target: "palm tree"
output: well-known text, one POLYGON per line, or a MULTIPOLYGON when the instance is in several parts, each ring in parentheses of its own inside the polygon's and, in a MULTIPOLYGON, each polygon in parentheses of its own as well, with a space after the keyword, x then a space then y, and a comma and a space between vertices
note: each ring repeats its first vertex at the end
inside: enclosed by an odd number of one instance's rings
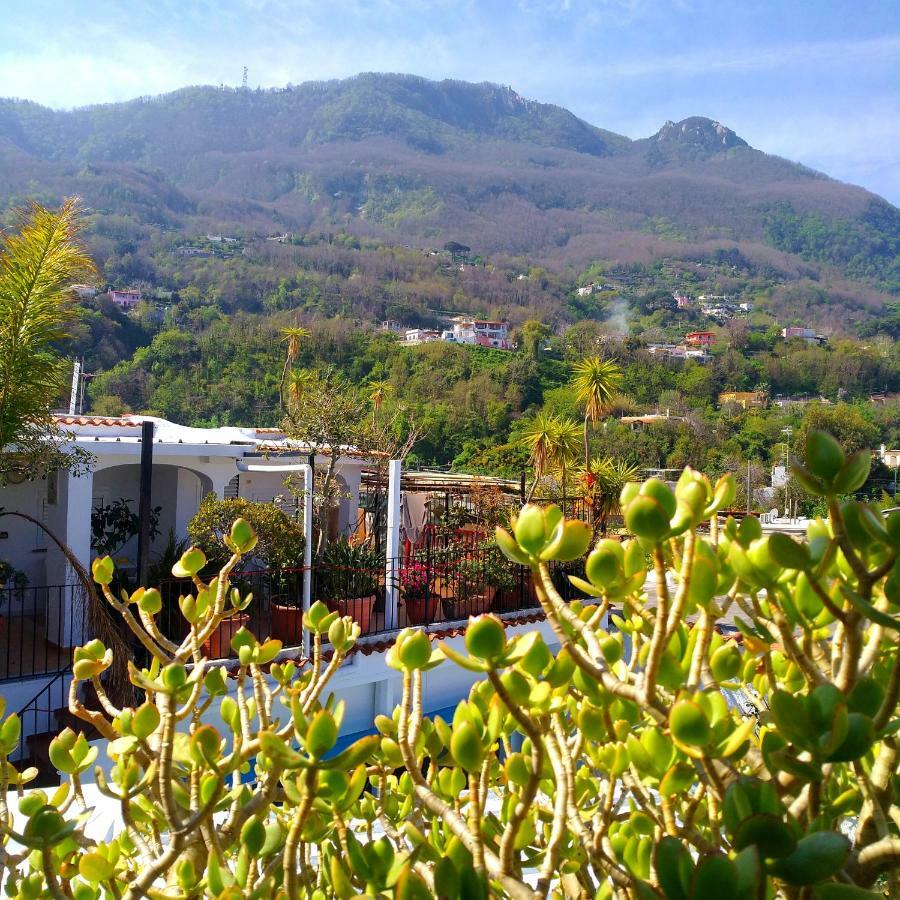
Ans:
POLYGON ((383 404, 384 399, 390 394, 392 387, 389 381, 382 379, 373 382, 369 385, 370 391, 370 398, 373 404, 372 423, 375 424, 377 415, 383 404))
POLYGON ((563 510, 565 511, 567 478, 569 469, 577 458, 581 442, 582 429, 578 423, 571 419, 558 419, 553 457, 553 462, 560 474, 563 510))
POLYGON ((297 370, 292 369, 289 374, 288 379, 288 400, 290 405, 296 408, 306 391, 315 383, 316 377, 315 373, 310 371, 301 369, 297 370))
POLYGON ((530 450, 529 462, 534 471, 534 478, 526 500, 531 500, 538 484, 545 475, 554 457, 556 437, 558 429, 559 419, 551 413, 544 411, 539 411, 523 433, 523 439, 526 445, 530 450))
POLYGON ((280 384, 280 401, 283 409, 285 405, 284 385, 288 377, 288 373, 299 354, 300 342, 304 339, 310 336, 310 331, 305 328, 297 326, 298 327, 288 327, 282 328, 282 340, 287 344, 285 361, 280 384))
POLYGON ((531 500, 537 485, 549 471, 555 470, 560 473, 564 499, 567 473, 578 451, 581 435, 580 426, 572 420, 560 418, 550 412, 542 411, 537 413, 523 434, 523 438, 530 451, 529 461, 534 470, 534 479, 526 500, 531 500))
POLYGON ((606 414, 615 395, 616 390, 622 381, 622 370, 615 362, 594 356, 582 360, 575 364, 571 384, 576 392, 577 400, 584 406, 584 464, 587 471, 590 467, 590 458, 589 439, 590 427, 606 414))
POLYGON ((78 201, 74 198, 65 201, 57 213, 35 204, 25 213, 18 233, 10 232, 0 237, 0 451, 13 445, 29 447, 29 455, 40 455, 41 438, 52 433, 50 410, 64 388, 70 371, 69 365, 53 346, 68 337, 68 327, 79 315, 80 309, 71 288, 73 283, 94 277, 96 269, 80 243, 81 224, 78 201))
POLYGON ((583 474, 586 495, 590 499, 595 526, 603 534, 606 530, 606 523, 609 517, 619 512, 619 499, 622 489, 628 482, 636 480, 641 466, 611 457, 595 457, 590 462, 589 467, 583 474))

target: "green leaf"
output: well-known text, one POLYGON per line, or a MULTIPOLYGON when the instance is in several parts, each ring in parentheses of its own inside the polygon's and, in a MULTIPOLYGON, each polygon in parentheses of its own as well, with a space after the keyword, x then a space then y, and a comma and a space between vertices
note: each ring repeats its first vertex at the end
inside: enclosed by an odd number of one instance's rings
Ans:
POLYGON ((841 588, 842 593, 855 609, 873 622, 895 631, 900 631, 900 620, 897 619, 879 610, 870 603, 860 596, 847 585, 842 583, 841 588))
POLYGON ((735 866, 726 856, 718 854, 713 854, 701 859, 695 872, 690 896, 691 900, 734 900, 737 895, 737 882, 735 866))
POLYGON ((845 454, 837 441, 829 433, 816 429, 812 429, 807 433, 805 462, 807 467, 812 474, 822 480, 826 485, 830 485, 845 463, 845 454))
POLYGON ((668 900, 688 900, 693 866, 692 860, 689 852, 679 840, 670 836, 664 836, 656 847, 655 866, 660 886, 668 900))
POLYGON ((869 476, 872 460, 871 452, 867 450, 860 450, 851 455, 833 480, 832 489, 835 494, 850 494, 862 488, 869 476))
POLYGON ((708 743, 711 736, 711 731, 709 722, 701 707, 692 701, 683 700, 676 703, 670 712, 669 723, 672 735, 679 743, 695 747, 703 747, 708 743))
POLYGON ((484 756, 484 751, 480 737, 473 724, 468 721, 463 721, 453 728, 450 744, 450 749, 453 757, 457 764, 468 772, 476 772, 480 769, 484 756))
POLYGON ((758 850, 760 856, 766 858, 782 858, 793 852, 797 843, 793 832, 783 820, 775 815, 762 813, 746 817, 734 831, 733 844, 734 848, 739 851, 754 845, 758 850))
POLYGON ((810 568, 812 564, 808 548, 804 545, 796 542, 786 534, 776 532, 769 536, 769 551, 772 557, 777 563, 785 568, 804 571, 810 568))
POLYGON ((79 873, 85 880, 95 883, 106 881, 114 876, 115 866, 105 857, 99 853, 95 852, 87 852, 81 856, 78 862, 78 867, 79 873))
POLYGON ((850 853, 850 844, 846 837, 834 832, 823 831, 810 834, 800 840, 795 849, 789 856, 779 860, 770 867, 771 873, 790 884, 797 885, 810 885, 834 876, 841 870, 850 853))

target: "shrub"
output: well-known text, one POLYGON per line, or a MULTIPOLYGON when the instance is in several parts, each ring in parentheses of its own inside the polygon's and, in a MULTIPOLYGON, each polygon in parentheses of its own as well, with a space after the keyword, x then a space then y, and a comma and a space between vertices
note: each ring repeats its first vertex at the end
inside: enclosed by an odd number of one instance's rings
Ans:
POLYGON ((320 563, 315 569, 314 588, 316 598, 328 603, 335 600, 361 598, 377 593, 385 568, 385 555, 367 544, 353 544, 343 535, 325 546, 320 563))
POLYGON ((302 566, 305 541, 301 525, 273 503, 256 502, 241 498, 220 500, 211 492, 204 497, 197 512, 188 524, 188 535, 193 544, 205 553, 213 566, 217 568, 225 564, 229 555, 223 543, 223 537, 227 535, 234 521, 241 518, 248 522, 257 535, 258 541, 252 555, 253 560, 270 569, 281 569, 302 566))
MULTIPOLYGON (((107 589, 114 569, 108 557, 94 562, 94 576, 153 660, 130 675, 147 700, 135 709, 116 710, 103 692, 102 675, 112 656, 98 640, 77 649, 70 708, 102 731, 115 764, 98 788, 120 802, 125 827, 102 841, 85 835, 81 779, 98 752, 68 729, 51 744, 51 758, 69 782, 51 795, 37 790, 17 800, 25 825, 14 831, 1 810, 8 894, 19 897, 177 896, 182 897, 463 897, 792 898, 842 900, 898 894, 897 707, 899 688, 900 516, 839 498, 866 480, 869 456, 849 456, 828 436, 811 431, 800 479, 828 503, 830 520, 812 522, 805 541, 763 533, 752 517, 719 529, 716 514, 734 495, 730 475, 715 484, 686 469, 674 491, 657 479, 624 487, 621 507, 633 540, 597 542, 573 583, 589 600, 565 604, 554 587, 547 564, 577 560, 589 550, 590 530, 553 507, 526 506, 497 540, 508 558, 532 570, 538 599, 561 646, 554 655, 538 631, 511 636, 492 615, 469 620, 464 653, 411 628, 399 634, 386 659, 402 676, 402 700, 391 716, 377 716, 377 733, 335 754, 343 707, 325 694, 326 683, 354 646, 359 627, 316 603, 304 619, 313 643, 309 666, 279 660, 280 644, 239 632, 232 642, 240 657, 232 684, 198 650, 221 618, 248 601, 229 588, 229 574, 257 539, 240 519, 225 540, 232 554, 218 576, 181 601, 191 634, 177 647, 161 640, 153 622, 161 600, 152 588, 118 599, 107 589), (449 722, 422 715, 423 676, 449 661, 481 676, 449 722), (725 697, 747 684, 761 697, 757 715, 743 716, 725 697), (78 700, 81 681, 91 681, 105 712, 86 710, 78 700), (743 640, 725 642, 714 626, 732 611, 743 640), (654 603, 643 593, 648 567, 657 583, 654 603), (616 632, 602 627, 614 603, 616 632)), ((19 720, 13 715, 0 725, 3 784, 20 791, 30 778, 7 760, 18 740, 19 720)), ((196 578, 206 558, 193 548, 175 565, 175 575, 196 578)))

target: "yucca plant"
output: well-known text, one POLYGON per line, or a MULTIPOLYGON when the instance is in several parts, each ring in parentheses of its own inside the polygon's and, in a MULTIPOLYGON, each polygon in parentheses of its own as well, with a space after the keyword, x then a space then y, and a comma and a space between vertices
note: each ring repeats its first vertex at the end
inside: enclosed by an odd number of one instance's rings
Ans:
MULTIPOLYGON (((294 326, 282 328, 282 339, 286 346, 285 361, 280 382, 279 392, 282 409, 286 406, 285 386, 288 381, 292 367, 299 355, 301 341, 310 336, 310 331, 304 327, 294 326)), ((292 392, 300 387, 292 383, 292 392)))
POLYGON ((584 408, 583 440, 584 444, 584 465, 587 470, 590 465, 590 427, 595 425, 603 416, 607 415, 623 377, 622 369, 613 360, 605 360, 597 356, 584 359, 574 364, 571 384, 576 393, 577 400, 584 408))

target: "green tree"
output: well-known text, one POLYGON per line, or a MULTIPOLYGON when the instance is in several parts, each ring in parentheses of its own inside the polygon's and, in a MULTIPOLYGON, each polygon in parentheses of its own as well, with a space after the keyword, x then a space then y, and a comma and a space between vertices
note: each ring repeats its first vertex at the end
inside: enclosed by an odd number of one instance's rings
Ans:
POLYGON ((310 331, 302 327, 287 327, 282 329, 282 339, 286 345, 285 360, 279 388, 279 393, 282 409, 286 407, 285 386, 291 368, 298 357, 301 341, 310 336, 310 331))
POLYGON ((520 336, 523 351, 533 359, 537 359, 544 344, 551 334, 551 328, 538 320, 528 320, 521 325, 520 336))
POLYGON ((18 230, 5 233, 0 240, 0 483, 11 470, 25 475, 79 461, 80 457, 65 454, 50 416, 50 409, 63 391, 71 369, 59 351, 58 344, 66 338, 80 311, 70 285, 93 277, 95 269, 79 239, 82 228, 77 200, 69 199, 55 212, 34 204, 23 216, 18 230))
POLYGON ((584 467, 586 472, 590 467, 589 431, 609 409, 616 391, 622 382, 622 369, 614 362, 593 355, 574 364, 571 384, 584 411, 583 441, 584 445, 584 467))

